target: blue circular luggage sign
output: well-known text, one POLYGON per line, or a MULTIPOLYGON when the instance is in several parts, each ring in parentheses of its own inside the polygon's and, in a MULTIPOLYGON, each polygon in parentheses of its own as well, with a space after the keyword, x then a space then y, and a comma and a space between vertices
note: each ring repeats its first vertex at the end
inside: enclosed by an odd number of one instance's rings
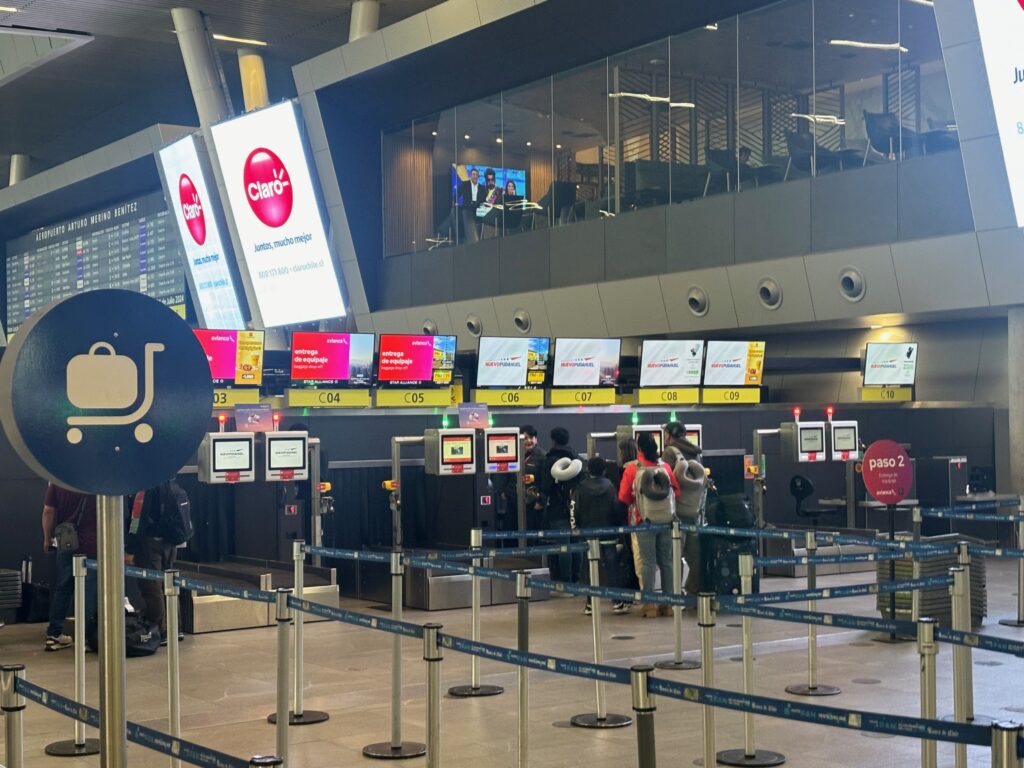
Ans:
POLYGON ((88 494, 124 495, 153 487, 173 476, 190 459, 209 427, 214 393, 206 355, 187 323, 168 307, 142 294, 123 290, 99 290, 79 294, 52 304, 37 312, 19 329, 0 362, 0 421, 17 454, 38 474, 56 484, 88 494))

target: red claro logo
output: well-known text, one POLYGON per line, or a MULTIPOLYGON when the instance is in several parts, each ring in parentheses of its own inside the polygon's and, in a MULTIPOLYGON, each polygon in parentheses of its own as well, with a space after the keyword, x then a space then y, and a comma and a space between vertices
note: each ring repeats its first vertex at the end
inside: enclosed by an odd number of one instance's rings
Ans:
POLYGON ((273 151, 261 147, 252 151, 244 162, 243 179, 247 199, 251 209, 258 219, 268 227, 277 228, 288 222, 293 206, 293 192, 288 172, 282 161, 273 151))
POLYGON ((179 196, 181 207, 185 221, 191 236, 197 245, 203 245, 205 241, 207 232, 203 206, 194 184, 188 175, 182 174, 179 180, 179 196))

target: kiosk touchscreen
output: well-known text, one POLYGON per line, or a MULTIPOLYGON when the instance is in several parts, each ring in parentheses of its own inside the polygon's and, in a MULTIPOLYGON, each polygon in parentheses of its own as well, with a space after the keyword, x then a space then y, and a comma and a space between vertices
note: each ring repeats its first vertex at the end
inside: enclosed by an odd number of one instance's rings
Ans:
POLYGON ((476 472, 475 447, 476 430, 472 429, 441 429, 439 430, 425 430, 424 435, 424 454, 426 474, 438 476, 471 475, 476 472))
POLYGON ((207 433, 201 444, 198 453, 199 482, 211 484, 255 482, 255 442, 253 433, 236 432, 207 433))
POLYGON ((858 423, 854 421, 832 421, 831 426, 831 460, 836 461, 858 460, 861 458, 858 423))
POLYGON ((264 445, 264 479, 269 482, 308 480, 309 476, 308 458, 308 432, 277 431, 263 433, 262 437, 264 445))
POLYGON ((825 450, 825 424, 821 422, 799 422, 797 426, 798 461, 803 463, 824 461, 826 457, 825 450))
POLYGON ((486 471, 490 473, 514 473, 520 471, 520 433, 518 428, 486 428, 484 432, 484 443, 486 471))
POLYGON ((684 427, 686 440, 694 444, 699 448, 703 449, 702 438, 702 425, 696 424, 685 424, 684 427))

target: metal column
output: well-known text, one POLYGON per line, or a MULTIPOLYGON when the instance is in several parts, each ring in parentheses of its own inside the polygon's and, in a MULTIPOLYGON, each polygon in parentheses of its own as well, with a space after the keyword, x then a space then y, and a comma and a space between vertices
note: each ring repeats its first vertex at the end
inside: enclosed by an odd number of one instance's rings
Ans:
POLYGON ((23 768, 24 746, 23 721, 23 712, 25 708, 25 699, 16 689, 17 679, 24 678, 25 665, 0 665, 0 711, 4 713, 5 733, 5 764, 7 768, 23 768))
POLYGON ((630 672, 632 691, 632 704, 637 727, 638 768, 656 768, 655 730, 654 715, 656 708, 653 695, 648 690, 649 675, 653 671, 653 667, 646 665, 632 666, 630 672))
POLYGON ((101 768, 127 768, 126 710, 124 580, 124 539, 123 496, 97 496, 98 550, 99 658, 100 686, 100 744, 101 768))
MULTIPOLYGON (((654 666, 659 669, 674 670, 692 670, 700 667, 700 662, 696 660, 687 660, 683 658, 683 623, 682 619, 683 607, 679 605, 673 605, 674 640, 673 659, 669 661, 658 661, 654 666)), ((682 564, 683 560, 683 535, 680 520, 674 520, 672 524, 672 591, 675 596, 681 596, 683 592, 682 564)))
MULTIPOLYGON (((178 570, 169 570, 164 573, 165 624, 168 659, 168 734, 176 738, 181 737, 180 712, 180 668, 179 645, 179 587, 176 581, 179 574, 178 570)), ((180 768, 181 762, 178 758, 171 757, 170 768, 180 768)))
MULTIPOLYGON (((1017 609, 1015 618, 1003 619, 999 621, 1000 625, 1015 627, 1024 627, 1024 558, 1017 558, 1017 609)), ((1016 546, 1019 548, 1024 548, 1024 521, 1018 521, 1015 526, 1016 534, 1016 546)), ((1018 515, 1024 515, 1024 505, 1018 506, 1018 515)))
MULTIPOLYGON (((936 716, 937 693, 936 672, 936 659, 939 647, 934 639, 935 619, 923 618, 917 622, 918 630, 918 650, 920 658, 920 715, 922 719, 934 720, 936 716)), ((937 768, 937 743, 933 740, 921 739, 921 768, 937 768)))
MULTIPOLYGON (((804 684, 796 684, 788 686, 784 689, 790 694, 806 696, 830 696, 840 694, 841 690, 836 686, 819 684, 817 678, 818 667, 817 648, 817 625, 809 623, 807 628, 808 646, 808 682, 804 684)), ((808 561, 806 566, 807 570, 807 590, 816 590, 816 564, 812 561, 816 554, 817 544, 814 531, 807 531, 805 542, 808 561)), ((807 604, 808 612, 816 612, 816 599, 810 598, 807 604)))
MULTIPOLYGON (((482 599, 481 590, 482 586, 481 579, 475 571, 483 565, 482 559, 483 531, 479 528, 473 528, 471 532, 470 548, 477 554, 472 559, 473 569, 471 576, 471 604, 472 640, 476 642, 481 642, 481 609, 482 599)), ((504 692, 504 687, 492 685, 480 685, 480 658, 474 654, 471 658, 471 682, 469 686, 464 685, 454 686, 448 690, 449 695, 459 698, 478 697, 499 695, 504 692)))

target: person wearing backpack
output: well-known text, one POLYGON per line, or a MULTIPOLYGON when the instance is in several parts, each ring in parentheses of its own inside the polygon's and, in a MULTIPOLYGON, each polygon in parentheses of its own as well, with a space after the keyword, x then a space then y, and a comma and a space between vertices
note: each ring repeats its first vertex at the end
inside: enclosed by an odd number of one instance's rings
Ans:
MULTIPOLYGON (((172 478, 156 487, 128 497, 126 507, 128 511, 125 545, 125 561, 128 565, 160 571, 173 569, 178 546, 187 542, 193 536, 188 495, 172 478)), ((141 612, 144 619, 159 627, 162 644, 166 644, 165 602, 162 583, 139 578, 137 586, 144 605, 141 612)))
MULTIPOLYGON (((630 524, 634 525, 646 523, 659 524, 671 523, 676 516, 676 501, 680 494, 678 482, 668 466, 660 459, 657 442, 650 433, 642 432, 637 436, 638 460, 624 468, 618 498, 630 508, 630 524)), ((669 591, 672 580, 671 530, 643 531, 634 534, 634 554, 642 591, 654 591, 656 566, 661 571, 662 591, 669 591)), ((646 619, 671 613, 670 606, 645 605, 639 614, 646 619)))
MULTIPOLYGON (((577 454, 569 444, 570 436, 566 428, 556 427, 549 432, 552 444, 545 456, 540 481, 540 489, 544 502, 543 529, 548 530, 562 530, 580 527, 575 524, 572 500, 582 466, 577 454), (559 466, 559 460, 564 460, 565 467, 559 466)), ((558 581, 573 582, 578 570, 579 554, 567 553, 554 556, 550 561, 552 579, 558 581)))
MULTIPOLYGON (((622 507, 618 500, 616 488, 605 475, 607 466, 605 460, 598 456, 591 456, 587 463, 587 475, 579 483, 574 494, 574 508, 577 525, 580 529, 603 528, 624 525, 624 516, 619 513, 622 507)), ((599 544, 600 560, 606 575, 606 586, 614 588, 623 587, 619 575, 618 536, 601 537, 599 544)), ((579 582, 589 584, 589 560, 585 558, 581 561, 579 582)), ((613 607, 614 613, 626 613, 630 607, 623 601, 615 601, 613 607)), ((592 614, 591 600, 588 596, 584 612, 587 616, 592 614)))

